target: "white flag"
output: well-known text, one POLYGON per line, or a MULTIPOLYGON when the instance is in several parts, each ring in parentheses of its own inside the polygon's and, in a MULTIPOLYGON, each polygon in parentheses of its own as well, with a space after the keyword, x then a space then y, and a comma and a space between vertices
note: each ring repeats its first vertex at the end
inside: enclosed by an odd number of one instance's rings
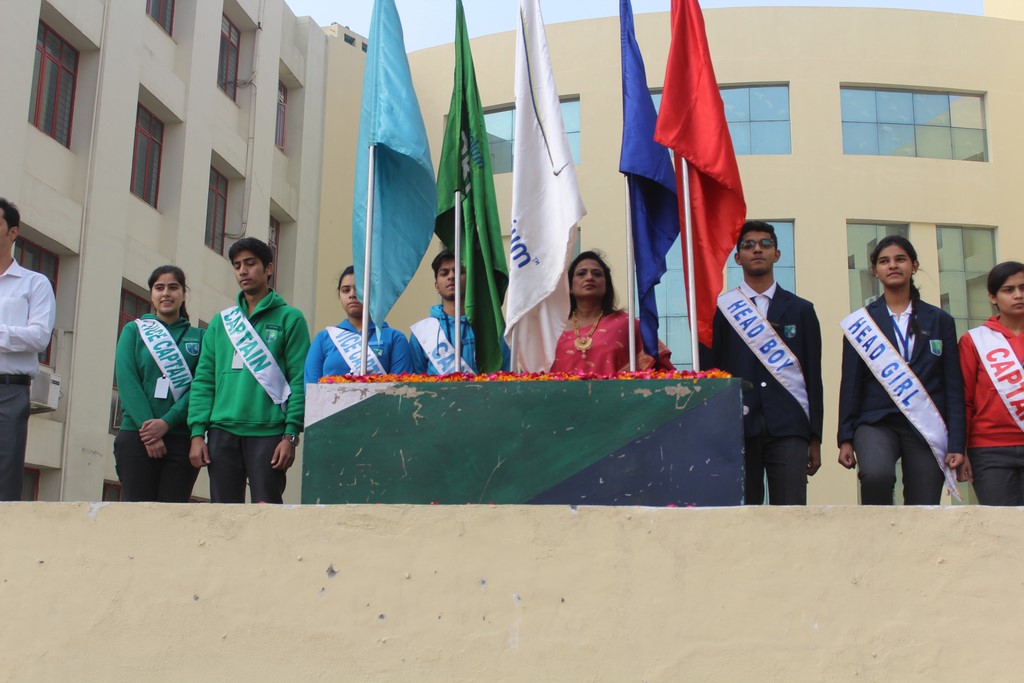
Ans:
POLYGON ((575 240, 575 226, 586 213, 578 188, 574 165, 562 121, 558 92, 550 62, 539 0, 520 0, 520 19, 517 36, 515 127, 513 166, 512 230, 509 269, 507 342, 514 345, 521 369, 532 372, 546 372, 553 363, 557 341, 565 326, 569 310, 569 292, 565 274, 575 240))

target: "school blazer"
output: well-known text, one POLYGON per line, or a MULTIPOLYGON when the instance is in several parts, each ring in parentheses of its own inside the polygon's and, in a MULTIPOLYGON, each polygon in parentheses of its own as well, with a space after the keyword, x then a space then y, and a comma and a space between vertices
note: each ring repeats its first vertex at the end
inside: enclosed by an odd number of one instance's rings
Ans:
MULTIPOLYGON (((909 366, 921 382, 945 421, 948 433, 948 452, 964 453, 966 438, 965 404, 954 320, 948 313, 932 305, 919 301, 914 303, 916 319, 923 334, 915 338, 909 366)), ((844 336, 842 359, 842 376, 840 390, 838 442, 852 441, 856 427, 865 424, 875 424, 889 415, 900 413, 899 408, 844 336)), ((884 298, 881 297, 867 306, 867 310, 876 325, 898 350, 896 335, 884 298)))
POLYGON ((810 439, 821 439, 823 418, 823 395, 821 373, 821 336, 820 325, 812 303, 778 286, 769 306, 766 317, 776 332, 798 359, 804 376, 809 402, 810 420, 797 401, 762 364, 725 318, 720 310, 716 309, 713 325, 713 342, 711 352, 711 366, 724 370, 751 383, 752 388, 743 394, 745 410, 744 423, 745 437, 749 438, 765 432, 772 437, 797 436, 810 439))

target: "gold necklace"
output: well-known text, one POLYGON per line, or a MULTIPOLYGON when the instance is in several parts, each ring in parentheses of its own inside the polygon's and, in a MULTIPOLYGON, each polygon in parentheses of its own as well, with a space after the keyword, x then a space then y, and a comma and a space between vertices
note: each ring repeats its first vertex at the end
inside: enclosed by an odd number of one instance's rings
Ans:
POLYGON ((598 325, 603 317, 603 311, 602 311, 590 330, 586 335, 581 336, 578 321, 577 312, 573 310, 573 324, 575 336, 574 343, 575 348, 580 352, 583 359, 587 357, 587 351, 592 347, 593 341, 593 335, 596 330, 598 325))

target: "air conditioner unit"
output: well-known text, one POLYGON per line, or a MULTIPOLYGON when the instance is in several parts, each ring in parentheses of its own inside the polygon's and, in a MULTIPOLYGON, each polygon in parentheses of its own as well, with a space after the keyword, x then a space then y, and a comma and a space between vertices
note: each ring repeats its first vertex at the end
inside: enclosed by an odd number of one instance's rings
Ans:
POLYGON ((33 377, 30 389, 30 410, 33 414, 53 411, 57 409, 60 396, 61 380, 60 375, 42 369, 33 377))

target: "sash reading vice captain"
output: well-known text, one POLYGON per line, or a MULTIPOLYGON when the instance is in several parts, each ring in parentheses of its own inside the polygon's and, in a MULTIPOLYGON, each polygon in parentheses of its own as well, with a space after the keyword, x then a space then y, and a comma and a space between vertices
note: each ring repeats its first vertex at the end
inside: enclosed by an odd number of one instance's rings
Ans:
POLYGON ((38 371, 38 353, 44 351, 49 343, 55 317, 55 302, 53 289, 46 277, 39 273, 25 269, 13 257, 13 246, 20 233, 20 213, 13 203, 0 197, 0 501, 21 501, 28 425, 30 411, 29 398, 31 379, 38 371))

